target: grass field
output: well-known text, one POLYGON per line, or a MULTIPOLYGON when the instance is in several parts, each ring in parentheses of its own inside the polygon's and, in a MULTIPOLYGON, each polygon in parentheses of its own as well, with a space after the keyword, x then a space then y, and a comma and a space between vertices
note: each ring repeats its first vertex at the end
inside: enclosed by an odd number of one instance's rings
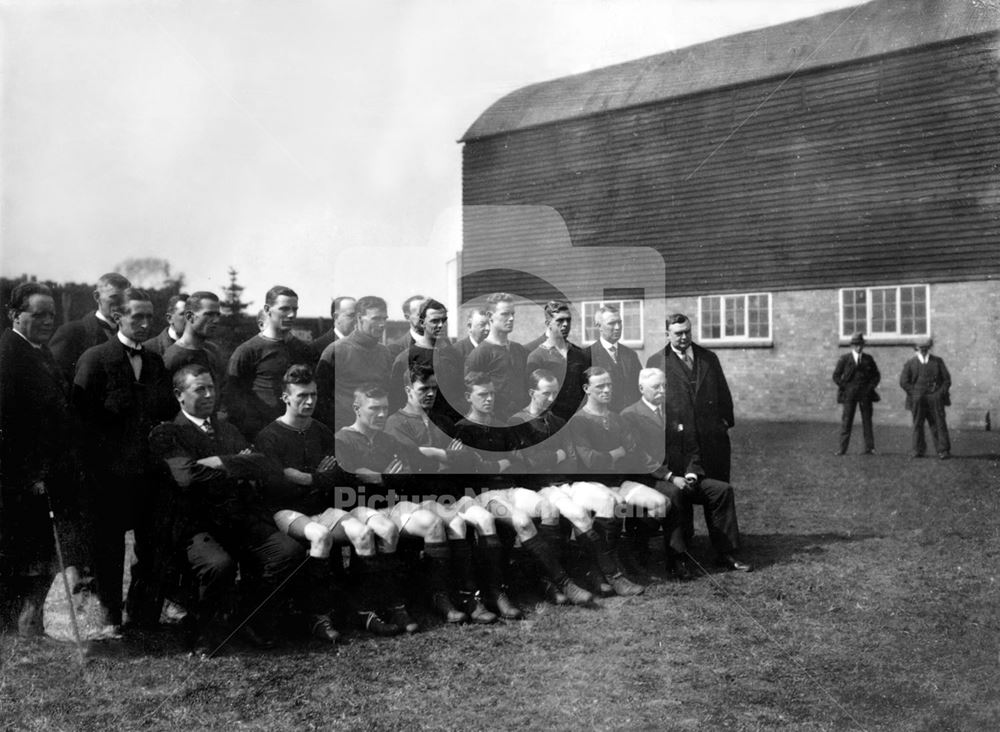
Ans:
MULTIPOLYGON (((558 729, 773 730, 998 730, 1000 720, 1000 434, 989 432, 954 432, 954 460, 907 459, 908 430, 877 427, 880 455, 834 457, 835 425, 744 423, 734 433, 734 480, 746 556, 757 565, 753 574, 712 574, 684 584, 660 582, 638 598, 603 600, 600 609, 558 608, 534 603, 526 621, 483 627, 446 628, 437 623, 417 636, 378 640, 355 634, 335 653, 296 641, 267 654, 238 649, 204 663, 188 659, 170 633, 155 637, 147 650, 121 643, 93 653, 81 671, 71 645, 2 639, 0 646, 0 727, 14 729, 217 729, 276 730, 343 729, 558 729)), ((697 560, 708 563, 703 529, 694 549, 697 560)))

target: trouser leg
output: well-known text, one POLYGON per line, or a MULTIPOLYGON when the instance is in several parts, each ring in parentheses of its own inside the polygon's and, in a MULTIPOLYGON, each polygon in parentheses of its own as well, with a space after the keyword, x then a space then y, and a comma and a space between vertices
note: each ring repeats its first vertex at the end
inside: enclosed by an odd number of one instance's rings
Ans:
POLYGON ((719 554, 728 554, 739 549, 739 530, 735 507, 734 489, 730 484, 706 478, 695 489, 703 504, 706 523, 713 548, 719 554))
POLYGON ((927 406, 926 397, 921 396, 916 398, 913 403, 912 412, 912 422, 913 426, 912 443, 912 452, 917 455, 923 455, 926 451, 926 442, 924 432, 924 423, 927 419, 927 406))
POLYGON ((232 612, 234 606, 237 563, 226 549, 209 534, 202 532, 191 537, 185 549, 186 558, 197 583, 198 602, 194 612, 199 626, 203 629, 217 617, 232 612))
POLYGON ((846 452, 848 448, 853 427, 853 423, 857 406, 857 402, 852 398, 845 398, 842 408, 839 448, 840 453, 846 452))
POLYGON ((865 450, 870 451, 874 450, 873 415, 873 404, 868 398, 860 403, 860 408, 864 440, 865 444, 865 450))
POLYGON ((927 416, 930 423, 931 429, 936 451, 940 454, 950 452, 950 437, 946 421, 945 408, 939 396, 935 394, 927 397, 927 416))

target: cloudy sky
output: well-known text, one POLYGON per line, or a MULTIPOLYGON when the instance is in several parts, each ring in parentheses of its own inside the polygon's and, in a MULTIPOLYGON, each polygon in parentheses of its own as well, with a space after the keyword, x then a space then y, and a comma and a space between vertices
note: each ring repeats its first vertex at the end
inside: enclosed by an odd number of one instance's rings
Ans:
POLYGON ((267 0, 201 0, 187 2, 0 0, 2 79, 0 270, 7 277, 29 272, 45 279, 90 281, 128 257, 163 257, 186 276, 189 289, 221 289, 232 264, 257 307, 271 284, 287 284, 299 291, 303 315, 325 314, 333 294, 384 294, 394 310, 409 293, 447 294, 445 264, 460 247, 461 147, 455 142, 490 104, 518 87, 851 5, 858 0, 490 0, 405 0, 364 2, 267 0))

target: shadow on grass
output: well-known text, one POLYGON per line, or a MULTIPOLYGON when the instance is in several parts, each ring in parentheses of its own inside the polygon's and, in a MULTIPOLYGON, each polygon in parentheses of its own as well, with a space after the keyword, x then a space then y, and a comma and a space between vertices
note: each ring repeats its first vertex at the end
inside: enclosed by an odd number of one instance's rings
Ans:
MULTIPOLYGON (((741 534, 742 547, 739 553, 741 558, 752 563, 757 570, 788 562, 795 555, 825 555, 827 545, 853 543, 873 539, 884 538, 884 535, 871 532, 825 532, 807 534, 784 534, 780 533, 758 534, 741 534)), ((714 567, 714 555, 707 538, 702 536, 695 539, 692 555, 707 569, 713 573, 726 571, 714 567)))

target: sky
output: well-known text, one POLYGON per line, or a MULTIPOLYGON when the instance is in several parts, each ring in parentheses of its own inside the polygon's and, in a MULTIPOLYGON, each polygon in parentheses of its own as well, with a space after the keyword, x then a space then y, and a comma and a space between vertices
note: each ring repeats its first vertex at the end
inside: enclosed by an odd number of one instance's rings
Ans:
POLYGON ((232 265, 256 308, 271 285, 289 285, 300 294, 300 315, 327 315, 333 295, 381 294, 395 316, 403 299, 415 292, 447 299, 447 262, 461 247, 461 146, 456 142, 488 106, 519 87, 852 5, 858 0, 464 0, 277 1, 0 0, 0 114, 0 273, 11 278, 26 273, 57 281, 92 282, 127 258, 162 257, 185 276, 186 290, 222 290, 232 265))

